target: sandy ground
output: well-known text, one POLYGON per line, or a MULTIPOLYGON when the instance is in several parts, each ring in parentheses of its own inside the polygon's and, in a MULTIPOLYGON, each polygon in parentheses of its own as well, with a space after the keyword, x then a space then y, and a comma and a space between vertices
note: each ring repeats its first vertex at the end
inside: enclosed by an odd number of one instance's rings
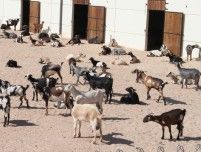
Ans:
MULTIPOLYGON (((114 83, 113 89, 115 93, 112 104, 104 104, 103 135, 103 144, 98 141, 96 145, 91 144, 93 134, 92 133, 88 123, 84 122, 82 125, 82 138, 73 138, 73 121, 71 115, 65 116, 65 110, 55 109, 52 102, 49 104, 49 116, 45 116, 44 103, 40 98, 39 102, 32 101, 32 87, 28 89, 27 94, 31 109, 22 108, 20 110, 16 108, 19 104, 18 97, 12 97, 11 121, 9 127, 3 128, 3 115, 1 115, 0 120, 2 127, 0 126, 1 137, 0 138, 0 151, 3 152, 34 152, 32 151, 43 152, 49 151, 56 152, 61 152, 65 151, 72 152, 112 152, 121 151, 128 152, 139 151, 140 148, 147 152, 157 151, 158 147, 163 147, 165 151, 172 152, 177 151, 178 145, 183 146, 184 150, 192 152, 196 150, 196 148, 201 142, 201 123, 200 100, 201 102, 200 90, 196 92, 193 85, 186 89, 181 89, 181 85, 172 84, 170 79, 165 76, 171 71, 178 73, 176 66, 169 63, 167 57, 155 58, 146 58, 146 52, 136 51, 128 48, 127 51, 133 51, 136 56, 140 59, 142 63, 128 66, 123 66, 111 65, 110 62, 115 56, 98 56, 98 53, 101 49, 101 45, 93 45, 85 44, 78 46, 68 46, 61 48, 53 48, 48 45, 41 47, 32 47, 27 39, 28 44, 21 44, 13 43, 13 40, 0 39, 0 78, 8 81, 13 84, 18 84, 26 86, 29 82, 23 77, 27 74, 32 74, 36 77, 40 77, 40 72, 42 65, 38 64, 39 58, 43 56, 48 57, 55 63, 59 63, 65 60, 66 56, 70 53, 78 54, 83 51, 87 56, 82 63, 79 63, 80 66, 92 67, 88 60, 92 56, 99 60, 106 62, 110 68, 109 72, 113 73, 114 83), (170 141, 168 129, 166 127, 165 140, 161 140, 162 129, 160 125, 153 122, 143 123, 143 117, 152 112, 159 114, 176 108, 185 108, 187 112, 184 122, 184 137, 179 141, 174 140, 170 141), (144 70, 150 75, 160 78, 171 83, 165 86, 164 93, 168 103, 165 107, 162 101, 159 103, 154 102, 158 96, 157 92, 153 90, 151 92, 152 100, 146 101, 146 90, 144 84, 135 83, 135 76, 130 71, 137 68, 144 70), (140 99, 143 104, 139 105, 124 105, 119 103, 122 94, 126 93, 125 88, 131 86, 136 89, 140 99), (22 68, 20 69, 13 69, 5 67, 6 62, 10 59, 15 59, 22 68)), ((67 63, 63 64, 62 74, 65 83, 75 83, 76 79, 69 74, 69 69, 67 63)), ((184 64, 184 67, 191 67, 198 68, 201 72, 201 62, 193 60, 184 64)), ((82 86, 80 85, 76 87, 86 92, 89 88, 88 85, 82 86)), ((177 134, 176 126, 172 126, 172 130, 174 139, 176 138, 177 134)), ((122 56, 123 59, 129 60, 130 56, 122 56)), ((63 40, 65 43, 67 40, 63 40)))

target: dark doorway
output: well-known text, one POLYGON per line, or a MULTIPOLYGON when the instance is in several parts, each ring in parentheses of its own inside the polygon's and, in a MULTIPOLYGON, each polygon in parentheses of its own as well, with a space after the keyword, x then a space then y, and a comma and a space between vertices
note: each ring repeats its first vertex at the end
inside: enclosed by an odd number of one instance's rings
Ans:
POLYGON ((30 10, 30 1, 28 0, 22 0, 22 26, 27 25, 29 26, 29 16, 30 12, 29 14, 30 10))
POLYGON ((73 20, 74 18, 73 27, 73 36, 77 34, 79 35, 81 39, 86 39, 87 37, 87 31, 88 15, 88 5, 84 5, 74 4, 74 16, 73 20))
POLYGON ((165 13, 165 11, 149 10, 148 15, 148 25, 147 42, 147 51, 158 49, 162 46, 163 42, 164 25, 165 13))

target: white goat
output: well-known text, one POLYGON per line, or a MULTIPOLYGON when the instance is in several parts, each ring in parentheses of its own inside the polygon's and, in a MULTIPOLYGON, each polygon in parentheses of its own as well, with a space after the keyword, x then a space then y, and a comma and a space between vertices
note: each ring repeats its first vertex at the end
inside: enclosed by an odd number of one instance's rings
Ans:
POLYGON ((147 56, 150 57, 160 57, 165 55, 170 52, 167 47, 168 46, 162 45, 160 49, 161 50, 152 50, 147 53, 147 56))
POLYGON ((99 130, 100 132, 100 140, 102 143, 102 117, 98 110, 96 106, 89 104, 85 104, 81 105, 76 103, 72 110, 72 116, 74 120, 74 138, 76 138, 77 125, 78 127, 79 132, 78 133, 78 137, 81 137, 81 121, 85 121, 90 122, 90 124, 92 128, 94 134, 94 138, 92 142, 94 144, 96 143, 96 139, 97 133, 96 135, 96 130, 99 130))
POLYGON ((111 64, 118 65, 128 65, 128 63, 121 58, 115 58, 111 63, 111 64))
POLYGON ((99 110, 102 114, 103 110, 102 104, 104 99, 103 99, 105 95, 105 92, 104 91, 99 89, 95 90, 93 90, 86 92, 82 92, 78 90, 72 85, 68 84, 69 85, 64 86, 64 90, 65 92, 68 91, 72 94, 73 98, 77 104, 96 104, 97 108, 99 108, 99 110))

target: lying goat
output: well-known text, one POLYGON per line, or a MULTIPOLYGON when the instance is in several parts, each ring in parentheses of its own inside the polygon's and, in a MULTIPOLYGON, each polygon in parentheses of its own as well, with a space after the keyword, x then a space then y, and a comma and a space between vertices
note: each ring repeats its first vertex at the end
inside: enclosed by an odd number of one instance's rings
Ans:
POLYGON ((104 91, 97 89, 99 90, 93 90, 86 92, 82 92, 78 90, 72 85, 69 84, 65 86, 64 89, 65 92, 70 92, 72 94, 73 98, 77 104, 96 104, 97 107, 101 113, 103 112, 103 108, 102 106, 104 95, 104 91))
POLYGON ((25 87, 21 85, 12 85, 7 81, 0 80, 0 93, 3 93, 9 96, 19 96, 20 98, 21 103, 20 104, 18 108, 22 108, 21 107, 23 103, 23 98, 26 102, 27 106, 28 109, 30 107, 28 101, 27 97, 26 96, 26 92, 29 87, 29 85, 28 85, 25 87))
POLYGON ((179 80, 178 75, 177 75, 172 72, 171 72, 167 75, 166 76, 166 77, 170 77, 173 81, 174 84, 178 84, 179 82, 179 80))
POLYGON ((150 57, 159 57, 164 56, 169 53, 170 53, 169 49, 166 47, 168 46, 162 45, 160 49, 158 50, 152 50, 147 53, 147 56, 150 57))
POLYGON ((46 78, 51 76, 55 74, 57 74, 59 77, 61 81, 61 83, 63 83, 61 73, 61 68, 63 64, 63 63, 62 61, 61 65, 49 63, 49 64, 43 66, 41 71, 42 75, 40 76, 46 78))
POLYGON ((54 37, 51 37, 51 42, 52 40, 51 46, 54 47, 59 47, 57 48, 62 47, 64 46, 59 40, 54 37))
POLYGON ((187 89, 187 85, 188 79, 192 79, 196 82, 194 83, 197 87, 196 88, 197 91, 199 88, 199 84, 200 76, 201 74, 199 70, 192 68, 187 68, 189 69, 185 68, 181 68, 179 63, 178 62, 177 67, 178 69, 181 77, 181 81, 182 87, 183 89, 183 82, 185 79, 185 84, 187 89))
POLYGON ((182 65, 182 63, 185 63, 182 58, 175 55, 171 53, 167 53, 166 56, 169 57, 169 62, 174 64, 179 63, 182 65))
POLYGON ((112 50, 108 47, 105 45, 103 45, 102 47, 102 51, 98 54, 101 55, 110 55, 112 52, 112 50))
POLYGON ((17 61, 13 60, 9 60, 6 64, 7 67, 15 68, 19 68, 21 66, 18 66, 17 61))
POLYGON ((2 24, 1 27, 2 30, 10 30, 10 23, 9 25, 8 21, 6 21, 6 24, 2 24))
POLYGON ((127 90, 128 94, 124 95, 120 100, 121 103, 130 104, 139 104, 139 98, 137 93, 135 92, 136 90, 131 87, 127 88, 126 87, 126 92, 127 90))
POLYGON ((38 38, 43 41, 47 43, 49 43, 51 40, 48 34, 46 33, 42 33, 44 32, 40 33, 39 32, 38 38))
POLYGON ((89 59, 93 65, 93 67, 99 67, 107 69, 108 68, 105 62, 98 61, 96 60, 92 57, 90 58, 89 59))
POLYGON ((2 126, 6 127, 6 125, 9 125, 10 117, 10 111, 11 107, 10 102, 10 97, 8 96, 0 96, 0 110, 1 108, 4 112, 4 125, 2 126))
POLYGON ((32 38, 31 34, 29 37, 31 42, 33 46, 43 46, 43 44, 44 46, 43 41, 34 39, 35 38, 32 38))
POLYGON ((37 78, 39 79, 33 78, 33 76, 29 74, 25 76, 32 85, 34 90, 33 93, 33 97, 32 101, 33 100, 35 99, 35 95, 36 95, 36 101, 38 101, 38 93, 40 94, 42 98, 45 101, 46 113, 44 114, 48 115, 48 105, 49 99, 51 95, 51 88, 55 87, 56 83, 57 83, 57 79, 51 78, 37 78))
POLYGON ((109 97, 110 97, 109 102, 110 104, 111 102, 112 97, 113 83, 113 78, 109 77, 111 78, 107 77, 100 77, 92 76, 88 73, 90 72, 85 72, 84 79, 88 81, 90 85, 90 88, 94 89, 93 90, 98 88, 99 89, 104 89, 107 96, 106 101, 105 99, 105 103, 107 102, 109 97))
POLYGON ((199 48, 199 45, 197 44, 193 45, 188 45, 186 46, 187 58, 187 62, 189 58, 190 55, 190 62, 192 59, 192 52, 195 48, 199 48))
POLYGON ((81 39, 80 41, 79 35, 75 35, 71 40, 70 39, 66 45, 71 44, 72 45, 76 44, 80 45, 81 43, 81 39))
POLYGON ((164 100, 164 105, 166 105, 166 104, 163 94, 163 89, 166 84, 168 84, 166 81, 164 84, 163 80, 160 80, 162 79, 152 77, 145 74, 144 71, 139 71, 138 78, 137 77, 138 81, 140 78, 146 87, 147 89, 147 99, 148 101, 151 97, 149 93, 152 88, 156 89, 160 94, 157 100, 158 103, 161 98, 164 100))
POLYGON ((5 32, 7 31, 3 30, 3 34, 4 38, 12 39, 16 39, 17 38, 17 34, 16 34, 12 32, 11 33, 9 32, 5 32))
POLYGON ((118 65, 129 65, 126 61, 121 58, 115 58, 112 62, 111 60, 111 64, 118 65))
POLYGON ((50 64, 51 62, 50 63, 50 58, 48 57, 41 57, 38 62, 41 64, 50 64))
POLYGON ((171 126, 172 125, 177 125, 178 133, 177 140, 179 140, 179 137, 182 136, 183 136, 183 127, 184 129, 183 123, 184 117, 186 113, 186 112, 185 108, 184 110, 179 109, 176 109, 172 110, 168 112, 166 112, 158 116, 152 115, 150 114, 146 116, 143 120, 144 123, 151 121, 153 121, 160 124, 162 127, 162 135, 161 139, 164 139, 164 136, 165 126, 167 126, 169 130, 170 135, 170 139, 172 139, 171 126))
POLYGON ((138 59, 137 58, 132 52, 129 52, 126 54, 131 56, 130 64, 139 63, 140 63, 140 60, 138 59))
POLYGON ((102 143, 102 117, 98 110, 96 106, 90 104, 86 104, 80 105, 81 104, 77 104, 73 107, 72 111, 72 115, 74 122, 74 138, 76 138, 77 134, 77 125, 78 127, 79 132, 78 133, 78 137, 81 137, 81 121, 85 121, 90 122, 90 124, 92 128, 94 134, 94 138, 92 142, 94 145, 96 142, 96 131, 99 130, 100 132, 100 140, 102 143))
POLYGON ((122 48, 116 48, 116 47, 112 49, 112 54, 115 55, 126 55, 127 54, 125 50, 122 48))

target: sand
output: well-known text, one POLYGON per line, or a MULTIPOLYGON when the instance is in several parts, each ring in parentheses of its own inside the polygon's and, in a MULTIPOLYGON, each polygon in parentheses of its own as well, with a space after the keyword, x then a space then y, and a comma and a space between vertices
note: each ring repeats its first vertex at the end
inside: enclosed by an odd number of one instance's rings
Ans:
MULTIPOLYGON (((139 151, 140 148, 147 152, 157 151, 158 147, 162 147, 165 151, 172 152, 177 151, 178 146, 183 146, 184 150, 193 152, 200 143, 201 137, 201 133, 200 100, 201 102, 200 90, 196 92, 193 85, 186 89, 181 89, 181 86, 177 84, 172 84, 170 79, 165 76, 170 72, 178 73, 176 66, 168 62, 168 58, 164 57, 158 58, 150 58, 146 57, 146 52, 127 49, 127 51, 132 51, 141 61, 141 63, 127 66, 117 66, 110 63, 116 56, 99 56, 98 53, 101 49, 101 45, 90 45, 86 43, 79 46, 68 46, 61 48, 53 48, 48 44, 42 47, 33 47, 28 39, 24 39, 29 43, 25 44, 14 43, 13 40, 7 40, 0 38, 0 79, 7 80, 12 84, 18 84, 26 86, 29 83, 24 76, 27 74, 32 74, 36 77, 40 77, 40 72, 42 65, 38 64, 39 57, 49 57, 53 63, 58 63, 65 62, 62 68, 62 75, 65 83, 75 83, 76 79, 69 74, 69 68, 65 58, 69 53, 78 54, 81 52, 85 53, 87 56, 82 63, 77 63, 81 66, 91 67, 93 65, 87 60, 92 56, 96 59, 106 62, 110 68, 107 72, 111 72, 114 79, 114 86, 113 84, 114 94, 112 104, 104 104, 103 129, 103 143, 100 143, 98 139, 96 145, 91 144, 93 135, 88 122, 82 122, 82 138, 73 138, 73 120, 69 113, 66 117, 64 109, 57 109, 53 107, 54 102, 50 102, 49 109, 49 116, 45 116, 44 101, 40 98, 39 102, 32 101, 32 88, 28 88, 27 95, 31 108, 27 110, 25 102, 23 108, 18 109, 19 101, 19 97, 12 97, 11 106, 11 121, 9 127, 3 128, 3 112, 0 118, 0 130, 1 134, 0 141, 0 152, 35 152, 33 151, 41 152, 51 151, 54 152, 61 152, 65 151, 72 152, 112 152, 121 151, 128 152, 139 151), (160 125, 153 122, 143 123, 143 118, 150 113, 159 114, 177 108, 185 108, 187 111, 184 121, 184 137, 179 141, 175 140, 178 132, 175 125, 172 129, 174 140, 170 141, 168 129, 165 130, 165 140, 161 140, 162 130, 160 125), (137 68, 143 70, 149 75, 157 77, 169 82, 164 89, 164 94, 167 100, 167 104, 165 107, 162 101, 155 103, 158 96, 158 92, 151 89, 151 100, 146 101, 146 89, 144 85, 135 82, 136 76, 130 72, 137 68), (124 105, 119 103, 122 94, 126 93, 125 88, 132 86, 136 89, 142 105, 124 105), (5 67, 6 62, 10 59, 15 59, 22 68, 16 69, 5 67)), ((183 67, 192 67, 201 70, 201 62, 193 60, 184 64, 183 67)), ((77 86, 78 89, 86 91, 90 88, 88 84, 84 86, 77 86)), ((130 56, 120 56, 129 62, 130 56)), ((63 39, 62 42, 68 42, 63 39)))

